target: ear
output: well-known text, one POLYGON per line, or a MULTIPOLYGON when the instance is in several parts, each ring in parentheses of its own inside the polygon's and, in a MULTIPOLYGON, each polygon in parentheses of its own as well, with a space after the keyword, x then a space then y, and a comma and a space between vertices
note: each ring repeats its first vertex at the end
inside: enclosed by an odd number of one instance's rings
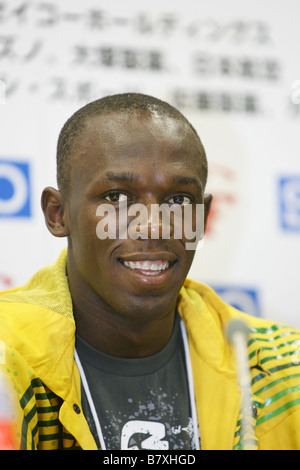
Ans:
POLYGON ((51 187, 46 187, 43 191, 41 198, 41 204, 45 219, 47 227, 52 234, 56 237, 65 237, 69 235, 69 233, 66 221, 65 210, 65 206, 64 199, 61 192, 51 187))
POLYGON ((204 194, 204 232, 206 229, 207 221, 211 206, 211 204, 213 197, 211 194, 204 194))

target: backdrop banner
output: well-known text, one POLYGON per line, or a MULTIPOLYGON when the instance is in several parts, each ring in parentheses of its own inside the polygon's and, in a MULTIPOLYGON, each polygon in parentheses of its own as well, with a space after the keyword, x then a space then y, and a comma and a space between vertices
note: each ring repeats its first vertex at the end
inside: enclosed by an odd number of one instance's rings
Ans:
POLYGON ((41 192, 46 185, 56 186, 56 143, 61 127, 72 113, 88 102, 109 94, 131 91, 146 93, 168 101, 180 109, 192 122, 205 146, 209 163, 209 175, 207 189, 214 197, 204 244, 197 253, 189 277, 209 284, 228 302, 248 313, 300 327, 300 138, 300 67, 298 58, 300 5, 299 0, 255 0, 248 2, 213 0, 206 2, 196 0, 180 1, 154 0, 150 2, 111 0, 107 2, 96 0, 0 0, 0 7, 0 259, 0 290, 21 285, 39 268, 55 260, 67 240, 53 238, 46 228, 40 206, 41 192))

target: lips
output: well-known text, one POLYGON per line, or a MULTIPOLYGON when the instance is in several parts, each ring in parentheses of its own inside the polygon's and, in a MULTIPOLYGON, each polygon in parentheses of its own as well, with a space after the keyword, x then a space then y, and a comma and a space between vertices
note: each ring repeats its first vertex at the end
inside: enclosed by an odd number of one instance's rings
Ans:
POLYGON ((166 270, 169 266, 169 261, 163 260, 159 260, 153 261, 149 260, 141 261, 124 261, 124 265, 129 268, 134 270, 138 270, 143 273, 147 275, 155 275, 160 273, 166 270))
POLYGON ((168 271, 168 268, 172 267, 176 260, 175 256, 171 253, 159 254, 150 254, 143 253, 139 254, 133 254, 129 256, 123 258, 119 258, 119 261, 128 269, 137 274, 141 274, 147 276, 158 276, 167 271, 168 271))

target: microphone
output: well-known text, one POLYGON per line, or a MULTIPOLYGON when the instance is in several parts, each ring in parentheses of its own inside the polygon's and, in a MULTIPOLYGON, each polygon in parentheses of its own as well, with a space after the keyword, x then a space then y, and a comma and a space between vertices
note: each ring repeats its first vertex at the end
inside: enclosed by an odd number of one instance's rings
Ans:
POLYGON ((250 369, 248 359, 247 345, 249 337, 249 329, 245 322, 239 319, 234 319, 229 322, 226 331, 227 339, 233 345, 238 375, 238 383, 241 394, 241 412, 242 416, 241 425, 241 442, 243 451, 247 433, 248 437, 255 435, 254 430, 252 407, 251 379, 250 369))

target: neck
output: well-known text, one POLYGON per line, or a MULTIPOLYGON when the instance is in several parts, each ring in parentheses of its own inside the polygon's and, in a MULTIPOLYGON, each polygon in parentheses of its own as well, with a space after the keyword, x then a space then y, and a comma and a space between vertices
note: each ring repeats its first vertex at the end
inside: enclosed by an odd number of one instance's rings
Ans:
POLYGON ((69 272, 69 282, 70 290, 73 301, 73 308, 77 334, 93 347, 107 354, 119 357, 135 358, 142 357, 146 357, 154 354, 161 350, 167 343, 171 336, 174 324, 175 312, 175 304, 170 308, 163 311, 155 311, 151 310, 151 314, 147 315, 143 310, 143 304, 141 304, 141 311, 143 311, 143 315, 134 316, 129 312, 116 312, 106 304, 96 294, 92 289, 87 286, 79 286, 69 272))
POLYGON ((174 315, 169 319, 153 322, 149 325, 134 325, 125 321, 111 322, 110 319, 105 318, 98 312, 89 313, 80 311, 75 306, 74 311, 76 326, 78 335, 93 347, 107 354, 119 357, 130 358, 146 357, 154 354, 161 350, 167 343, 171 336, 174 322, 174 315))

